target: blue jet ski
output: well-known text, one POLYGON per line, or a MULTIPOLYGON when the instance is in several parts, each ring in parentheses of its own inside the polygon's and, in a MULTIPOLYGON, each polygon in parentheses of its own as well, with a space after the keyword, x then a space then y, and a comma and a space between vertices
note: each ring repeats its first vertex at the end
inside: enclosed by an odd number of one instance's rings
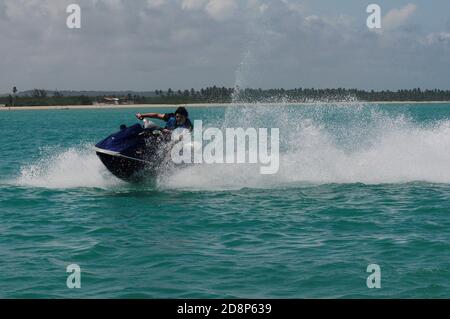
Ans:
POLYGON ((170 139, 170 135, 163 134, 159 128, 155 127, 147 129, 138 124, 128 127, 122 125, 120 131, 109 136, 95 145, 96 154, 109 171, 117 177, 126 181, 134 181, 139 180, 146 176, 156 176, 159 170, 167 160, 167 146, 170 139))

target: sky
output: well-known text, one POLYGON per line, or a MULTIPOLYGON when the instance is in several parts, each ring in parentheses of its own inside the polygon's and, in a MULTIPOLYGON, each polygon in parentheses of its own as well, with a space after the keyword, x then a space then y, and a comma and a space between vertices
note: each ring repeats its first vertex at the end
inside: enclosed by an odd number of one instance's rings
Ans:
POLYGON ((14 85, 21 91, 37 88, 64 90, 130 90, 141 91, 200 88, 213 85, 231 87, 235 86, 259 88, 292 88, 296 87, 380 89, 431 88, 450 89, 450 1, 446 0, 396 0, 341 0, 102 0, 0 0, 0 93, 9 93, 14 85), (373 2, 381 7, 382 28, 375 30, 367 28, 367 6, 373 2), (81 7, 81 29, 67 28, 67 6, 74 3, 81 7))

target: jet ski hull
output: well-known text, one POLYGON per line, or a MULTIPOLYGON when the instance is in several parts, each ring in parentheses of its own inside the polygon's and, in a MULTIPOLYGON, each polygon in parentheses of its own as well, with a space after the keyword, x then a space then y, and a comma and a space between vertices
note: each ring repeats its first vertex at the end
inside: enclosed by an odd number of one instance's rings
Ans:
POLYGON ((131 157, 123 156, 120 154, 114 154, 97 148, 96 153, 97 155, 106 168, 114 175, 119 178, 126 181, 134 181, 142 178, 142 172, 146 170, 149 166, 147 162, 137 159, 131 157))
POLYGON ((147 177, 156 175, 158 168, 164 160, 163 152, 164 148, 161 148, 165 142, 159 135, 155 135, 153 131, 144 130, 140 125, 137 124, 130 127, 121 129, 121 131, 111 135, 97 144, 95 149, 98 157, 105 166, 112 174, 121 179, 127 181, 135 181, 147 177))

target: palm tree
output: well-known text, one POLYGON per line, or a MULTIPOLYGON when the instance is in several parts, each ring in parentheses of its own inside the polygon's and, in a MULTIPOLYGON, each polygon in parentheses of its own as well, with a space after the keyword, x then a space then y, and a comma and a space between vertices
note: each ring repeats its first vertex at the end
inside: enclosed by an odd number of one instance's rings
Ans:
POLYGON ((14 106, 16 97, 16 94, 18 91, 16 87, 17 86, 14 86, 12 91, 13 93, 12 99, 11 103, 13 107, 14 106))

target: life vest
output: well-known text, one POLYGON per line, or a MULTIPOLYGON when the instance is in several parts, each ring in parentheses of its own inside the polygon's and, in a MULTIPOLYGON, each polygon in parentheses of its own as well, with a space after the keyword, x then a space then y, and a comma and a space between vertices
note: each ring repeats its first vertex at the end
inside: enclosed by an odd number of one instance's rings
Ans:
POLYGON ((181 125, 178 125, 174 114, 169 114, 169 116, 167 116, 165 129, 173 130, 179 128, 184 128, 189 130, 192 131, 193 127, 193 126, 190 120, 188 119, 186 119, 185 123, 181 125))

